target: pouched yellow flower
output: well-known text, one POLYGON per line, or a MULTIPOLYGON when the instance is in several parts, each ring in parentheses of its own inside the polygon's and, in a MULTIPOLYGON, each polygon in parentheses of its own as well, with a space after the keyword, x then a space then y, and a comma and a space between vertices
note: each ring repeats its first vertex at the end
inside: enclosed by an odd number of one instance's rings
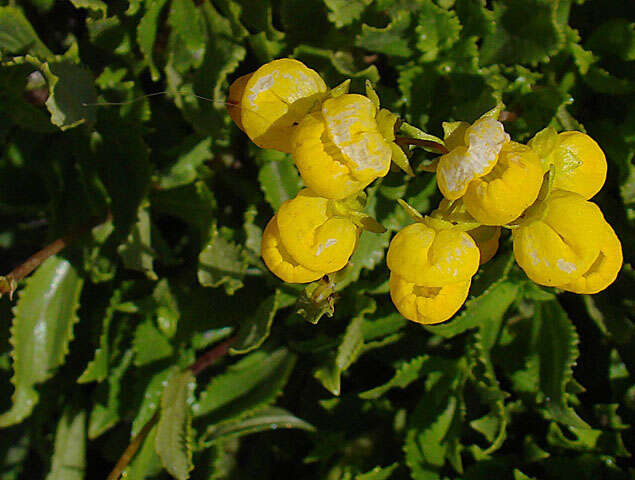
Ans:
POLYGON ((446 145, 450 152, 440 157, 437 167, 437 183, 444 197, 450 200, 456 200, 464 195, 470 182, 489 173, 495 166, 502 146, 509 141, 510 137, 504 130, 503 124, 491 117, 483 117, 471 125, 461 121, 446 139, 446 145))
POLYGON ((317 106, 327 96, 327 86, 318 73, 296 60, 290 59, 279 59, 265 64, 251 74, 236 80, 230 88, 230 104, 229 113, 236 123, 258 147, 275 149, 287 153, 291 153, 291 140, 295 127, 301 119, 317 106))
POLYGON ((545 210, 534 218, 530 216, 513 231, 513 250, 517 262, 531 280, 539 284, 549 286, 558 286, 572 282, 588 272, 598 256, 606 234, 605 221, 601 211, 597 206, 575 193, 557 190, 553 192, 546 201, 545 210))
POLYGON ((295 261, 311 270, 329 273, 342 269, 346 265, 356 246, 361 230, 348 218, 338 215, 331 206, 329 200, 319 196, 308 189, 304 189, 294 198, 283 203, 277 213, 277 223, 283 245, 295 261))
POLYGON ((377 113, 375 105, 365 96, 354 94, 345 94, 324 101, 320 110, 305 117, 295 130, 293 142, 293 158, 306 185, 319 195, 333 199, 342 199, 350 196, 364 188, 374 180, 387 174, 390 166, 392 152, 390 144, 381 133, 375 117, 377 113))
POLYGON ((493 169, 487 174, 471 181, 463 198, 464 204, 468 212, 480 223, 487 225, 504 225, 519 217, 537 198, 542 184, 543 176, 542 166, 539 157, 530 147, 514 142, 508 142, 503 146, 493 169))
POLYGON ((499 241, 501 233, 501 226, 487 226, 483 225, 467 232, 472 238, 476 244, 480 252, 480 259, 479 264, 482 265, 486 263, 493 258, 497 251, 499 246, 499 241))
POLYGON ((325 275, 325 272, 318 272, 310 270, 295 261, 283 245, 277 223, 277 218, 275 215, 267 225, 263 233, 261 244, 261 255, 265 263, 269 270, 284 281, 290 283, 306 283, 314 281, 325 275))
POLYGON ((392 301, 400 313, 409 320, 423 324, 435 324, 448 320, 460 309, 467 297, 471 281, 451 283, 441 287, 430 287, 417 285, 392 272, 390 276, 389 284, 392 301))
POLYGON ((560 286, 559 287, 565 290, 580 294, 593 294, 605 289, 614 282, 621 268, 623 260, 622 248, 619 239, 610 225, 605 223, 606 233, 600 247, 600 252, 598 256, 591 266, 582 276, 571 282, 560 286))
POLYGON ((438 230, 419 222, 410 225, 401 230, 391 241, 387 255, 387 264, 389 269, 407 281, 421 286, 440 287, 453 283, 469 281, 478 269, 480 255, 479 250, 474 241, 467 233, 452 229, 446 229, 438 230))
POLYGON ((547 128, 535 136, 528 144, 542 157, 544 168, 554 165, 554 188, 578 193, 586 199, 592 198, 602 187, 606 179, 607 169, 607 163, 604 153, 597 143, 589 136, 584 133, 576 131, 568 131, 557 134, 553 128, 547 128))

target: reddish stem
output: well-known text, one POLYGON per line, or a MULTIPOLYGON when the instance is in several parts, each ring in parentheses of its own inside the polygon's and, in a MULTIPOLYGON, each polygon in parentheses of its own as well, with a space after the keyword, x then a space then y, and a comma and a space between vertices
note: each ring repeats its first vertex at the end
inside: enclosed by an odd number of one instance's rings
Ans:
POLYGON ((443 154, 448 153, 449 150, 443 145, 440 144, 433 141, 427 140, 418 139, 407 137, 396 137, 395 141, 399 146, 413 145, 421 147, 431 148, 443 154))

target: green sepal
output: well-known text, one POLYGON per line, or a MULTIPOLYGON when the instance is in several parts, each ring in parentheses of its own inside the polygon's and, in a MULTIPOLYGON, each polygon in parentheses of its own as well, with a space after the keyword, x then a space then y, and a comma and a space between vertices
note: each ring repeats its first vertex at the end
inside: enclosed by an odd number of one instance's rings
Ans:
POLYGON ((386 232, 387 230, 386 228, 371 216, 362 212, 352 211, 349 215, 350 220, 356 225, 362 228, 367 231, 380 234, 386 232))
POLYGON ((349 92, 350 87, 351 79, 347 79, 329 91, 329 97, 334 98, 338 97, 349 92))
POLYGON ((365 85, 366 95, 371 101, 375 106, 378 111, 379 111, 380 107, 380 101, 378 96, 370 81, 366 79, 365 85))
POLYGON ((410 218, 416 222, 424 223, 424 217, 417 210, 402 199, 396 199, 399 204, 406 212, 410 218))
POLYGON ((395 140, 395 127, 400 118, 395 114, 387 109, 383 108, 377 113, 376 119, 380 132, 387 141, 391 142, 395 140))
MULTIPOLYGON (((400 132, 405 134, 406 136, 417 139, 429 141, 437 143, 442 146, 445 146, 445 142, 440 138, 434 135, 427 133, 416 127, 405 122, 402 122, 399 127, 400 132)), ((438 153, 431 148, 429 149, 423 146, 424 150, 430 151, 434 153, 438 153)))
POLYGON ((395 143, 391 141, 390 145, 392 153, 391 157, 391 161, 396 165, 408 175, 414 177, 415 174, 410 165, 407 157, 403 150, 395 143))
POLYGON ((334 304, 335 284, 327 277, 309 284, 298 298, 296 304, 296 309, 297 313, 310 323, 317 324, 321 317, 326 314, 328 317, 332 317, 334 312, 334 304))
POLYGON ((488 111, 483 114, 479 119, 492 118, 496 120, 498 120, 499 117, 501 113, 504 109, 505 107, 504 103, 500 102, 495 106, 495 107, 488 111))

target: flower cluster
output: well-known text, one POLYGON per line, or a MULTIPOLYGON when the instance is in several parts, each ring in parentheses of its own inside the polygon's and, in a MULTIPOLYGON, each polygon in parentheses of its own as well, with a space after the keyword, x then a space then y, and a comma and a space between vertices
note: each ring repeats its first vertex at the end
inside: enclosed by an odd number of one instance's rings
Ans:
POLYGON ((415 222, 399 231, 390 243, 386 259, 390 274, 390 292, 393 302, 404 317, 422 324, 445 322, 457 312, 466 300, 472 279, 479 267, 497 254, 502 227, 511 230, 515 260, 531 280, 539 284, 578 293, 596 293, 613 283, 622 265, 621 243, 597 206, 589 201, 605 184, 607 164, 603 151, 587 134, 573 131, 558 134, 551 126, 538 133, 527 145, 512 141, 499 119, 500 105, 471 124, 464 122, 443 123, 443 141, 405 124, 405 131, 418 138, 395 137, 397 116, 379 106, 379 99, 368 83, 366 95, 348 94, 348 81, 330 91, 320 76, 297 60, 283 59, 268 63, 251 74, 239 78, 231 85, 227 108, 233 120, 257 146, 290 153, 307 188, 281 206, 264 231, 260 253, 269 269, 286 282, 307 283, 344 268, 356 248, 362 229, 379 232, 384 228, 362 212, 365 202, 364 187, 387 174, 392 161, 412 176, 404 144, 441 148, 445 153, 430 165, 421 168, 435 171, 438 186, 444 198, 438 208, 425 217, 400 200, 415 222))
POLYGON ((377 96, 368 84, 367 89, 370 97, 347 93, 349 81, 330 91, 319 75, 297 60, 281 59, 267 63, 254 72, 239 78, 231 85, 227 105, 231 117, 256 145, 290 153, 307 188, 281 206, 264 231, 261 247, 261 254, 268 268, 284 281, 295 283, 310 282, 344 267, 356 247, 362 228, 372 231, 384 231, 382 227, 361 212, 365 198, 362 190, 376 179, 388 174, 394 150, 398 148, 394 143, 394 127, 398 117, 379 107, 377 96))

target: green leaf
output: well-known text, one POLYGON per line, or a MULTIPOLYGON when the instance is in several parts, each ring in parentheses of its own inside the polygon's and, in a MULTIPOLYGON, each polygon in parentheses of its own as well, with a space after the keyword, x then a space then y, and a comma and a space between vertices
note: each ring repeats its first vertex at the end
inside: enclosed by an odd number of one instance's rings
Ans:
POLYGON ((147 8, 137 27, 137 40, 140 50, 144 56, 146 65, 149 67, 153 81, 157 81, 161 76, 154 62, 153 57, 154 46, 158 29, 158 22, 162 9, 168 0, 157 0, 152 2, 146 2, 147 8))
POLYGON ((107 8, 108 8, 106 3, 100 0, 71 0, 71 2, 75 8, 83 8, 91 10, 98 12, 101 12, 103 18, 107 17, 107 8))
POLYGON ((391 465, 386 467, 382 467, 378 466, 367 472, 363 474, 359 474, 355 476, 355 480, 386 480, 390 478, 395 470, 399 467, 399 463, 394 463, 391 465))
POLYGON ((245 354, 260 347, 269 335, 273 320, 278 309, 279 290, 276 290, 275 294, 268 297, 261 303, 253 316, 244 319, 239 330, 236 341, 230 349, 230 353, 239 354, 245 354))
POLYGON ((212 226, 216 204, 215 198, 207 186, 203 181, 198 181, 192 184, 167 190, 152 191, 150 195, 152 210, 179 218, 191 225, 199 229, 203 235, 208 235, 212 226))
POLYGON ((109 348, 110 326, 117 307, 121 300, 122 292, 118 289, 113 294, 103 315, 102 324, 102 330, 99 339, 99 345, 96 349, 93 358, 88 364, 81 376, 77 380, 78 383, 86 383, 94 381, 101 382, 107 377, 109 370, 109 365, 110 355, 109 348))
POLYGON ((133 421, 130 434, 131 438, 135 437, 152 417, 160 406, 160 399, 167 381, 176 373, 176 366, 170 366, 153 375, 145 388, 141 404, 133 421))
POLYGON ((46 260, 27 281, 25 287, 20 291, 19 299, 15 308, 10 340, 13 347, 12 353, 14 374, 12 380, 15 390, 13 396, 13 405, 10 410, 0 415, 0 427, 17 424, 29 416, 39 397, 34 387, 48 379, 54 374, 56 369, 63 364, 68 350, 68 346, 73 337, 73 326, 78 320, 76 312, 79 306, 79 297, 84 282, 70 262, 60 257, 53 256, 46 260))
POLYGON ((355 46, 361 47, 370 51, 398 57, 407 57, 411 55, 411 49, 408 43, 406 32, 410 26, 411 22, 411 14, 405 10, 398 10, 391 19, 391 21, 385 28, 376 28, 363 23, 361 32, 355 37, 355 46))
POLYGON ((504 64, 545 62, 563 46, 564 36, 556 23, 554 13, 554 3, 547 0, 511 0, 494 4, 494 30, 485 36, 481 49, 481 60, 484 65, 495 63, 504 63, 504 64))
POLYGON ((189 478, 189 473, 192 469, 191 422, 190 400, 195 386, 195 379, 190 369, 175 375, 168 382, 162 394, 160 416, 156 431, 155 446, 156 451, 165 469, 177 480, 185 480, 189 478))
POLYGON ((228 419, 249 413, 255 409, 272 403, 281 392, 295 364, 295 356, 291 354, 285 349, 279 349, 271 353, 259 350, 250 354, 228 368, 225 373, 215 376, 201 394, 199 399, 194 408, 194 414, 198 417, 212 415, 217 419, 228 419))
POLYGON ((212 151, 211 153, 212 140, 210 137, 202 139, 195 138, 188 138, 180 148, 177 160, 163 173, 159 176, 159 186, 163 189, 170 189, 191 183, 195 181, 198 173, 197 170, 205 161, 212 159, 212 151))
POLYGON ((625 18, 611 18, 598 26, 593 32, 586 43, 586 46, 595 52, 608 55, 615 55, 625 61, 630 61, 635 60, 635 26, 625 18))
POLYGON ((433 61, 437 59, 440 52, 448 49, 458 40, 461 29, 461 25, 455 13, 451 11, 443 9, 433 4, 431 0, 426 0, 421 6, 418 15, 418 23, 415 30, 418 40, 416 45, 418 49, 422 54, 421 61, 433 61))
POLYGON ((131 462, 122 475, 122 478, 141 480, 158 475, 162 469, 161 461, 158 456, 155 449, 157 426, 153 426, 140 449, 134 457, 131 462))
POLYGON ((263 192, 267 201, 276 212, 281 204, 287 200, 294 198, 301 189, 302 181, 292 161, 288 155, 272 150, 266 150, 261 155, 264 159, 264 163, 259 172, 258 179, 263 192))
POLYGON ((334 312, 334 283, 326 277, 318 281, 313 282, 306 286, 302 292, 297 298, 295 307, 298 314, 308 322, 313 324, 317 324, 323 315, 327 315, 328 317, 332 317, 334 312))
POLYGON ((330 11, 328 15, 329 20, 338 28, 340 28, 350 24, 359 19, 364 11, 372 2, 372 0, 325 0, 325 3, 330 11))
POLYGON ((54 449, 51 465, 51 469, 45 480, 83 480, 86 467, 86 414, 85 410, 75 411, 71 407, 67 407, 57 426, 55 438, 54 449))
POLYGON ((135 358, 134 362, 136 366, 142 366, 158 360, 166 358, 172 355, 173 349, 167 338, 156 328, 152 320, 149 319, 139 324, 135 331, 133 342, 135 353, 135 358))
POLYGON ((485 329, 489 328, 489 323, 495 323, 500 321, 511 304, 515 301, 518 296, 520 289, 516 283, 510 282, 504 282, 495 285, 486 291, 480 296, 469 299, 461 313, 445 323, 435 326, 425 326, 426 330, 444 337, 449 338, 453 337, 470 329, 478 327, 485 329))
POLYGON ((315 427, 303 420, 295 416, 286 410, 278 407, 265 407, 246 417, 233 421, 225 422, 215 425, 210 426, 204 434, 203 441, 208 444, 219 439, 236 438, 268 430, 289 429, 300 429, 311 432, 315 431, 315 427))
POLYGON ((585 83, 597 92, 610 95, 627 95, 635 91, 635 82, 620 78, 613 75, 605 69, 596 66, 592 66, 583 78, 585 83))
POLYGON ((241 247, 226 239, 219 233, 218 229, 214 228, 211 238, 207 244, 200 253, 198 259, 198 279, 201 285, 208 287, 217 287, 223 285, 227 294, 232 295, 235 291, 243 286, 242 280, 246 271, 247 264, 243 255, 241 247))
POLYGON ((206 34, 202 21, 201 14, 193 0, 172 0, 170 10, 168 16, 168 23, 171 28, 171 39, 175 38, 174 42, 178 44, 178 47, 172 50, 172 57, 176 57, 177 61, 177 69, 183 71, 189 66, 196 67, 200 66, 205 54, 206 42, 206 34))
POLYGON ((421 355, 407 362, 403 362, 397 369, 393 377, 386 383, 382 385, 360 393, 359 396, 363 399, 377 399, 393 388, 405 388, 420 378, 423 368, 429 357, 426 355, 421 355))
POLYGON ((117 365, 109 373, 107 382, 99 384, 94 395, 95 401, 89 417, 88 434, 89 439, 95 439, 114 426, 120 420, 120 415, 122 380, 126 372, 131 365, 134 354, 132 348, 125 352, 117 365))
POLYGON ((566 425, 581 428, 588 428, 587 424, 581 420, 569 404, 566 389, 567 385, 573 378, 573 367, 579 355, 577 345, 579 341, 577 332, 572 322, 557 301, 542 302, 538 309, 541 323, 539 349, 540 370, 539 368, 540 387, 545 396, 545 403, 548 410, 554 419, 566 425))
POLYGON ((156 254, 152 248, 151 241, 151 222, 149 213, 147 207, 141 207, 138 212, 138 220, 133 226, 131 231, 125 243, 121 244, 117 250, 123 261, 126 268, 144 273, 149 280, 157 280, 157 276, 153 268, 153 264, 156 254))
POLYGON ((52 56, 52 52, 48 49, 40 39, 30 23, 19 9, 14 7, 0 7, 0 51, 10 54, 17 55, 29 53, 40 58, 45 59, 52 56))

